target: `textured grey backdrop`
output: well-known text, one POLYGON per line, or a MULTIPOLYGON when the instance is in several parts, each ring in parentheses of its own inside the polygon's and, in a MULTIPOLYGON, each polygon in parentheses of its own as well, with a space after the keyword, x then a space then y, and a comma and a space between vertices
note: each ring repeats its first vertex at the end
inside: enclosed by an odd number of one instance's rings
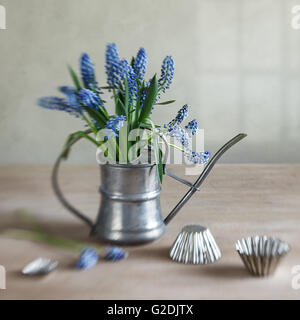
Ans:
MULTIPOLYGON (((300 1, 280 0, 109 0, 0 0, 7 10, 7 30, 0 30, 0 137, 0 163, 51 163, 61 148, 67 134, 82 127, 82 123, 63 113, 39 109, 36 105, 36 99, 40 96, 56 94, 56 86, 70 83, 66 68, 67 63, 77 66, 79 56, 84 50, 91 55, 97 66, 97 77, 102 84, 105 80, 104 67, 104 50, 107 42, 117 42, 122 57, 130 57, 143 45, 150 58, 149 74, 160 69, 161 62, 165 55, 171 54, 177 63, 174 84, 165 97, 177 99, 176 105, 157 108, 153 116, 159 124, 168 121, 185 102, 192 106, 192 116, 199 119, 201 128, 205 128, 205 139, 206 149, 213 151, 227 139, 239 132, 247 132, 249 136, 246 141, 226 156, 223 161, 232 162, 300 162, 300 31, 293 30, 290 25, 292 6, 300 1)), ((81 143, 74 151, 71 162, 95 163, 95 151, 92 145, 81 143)))

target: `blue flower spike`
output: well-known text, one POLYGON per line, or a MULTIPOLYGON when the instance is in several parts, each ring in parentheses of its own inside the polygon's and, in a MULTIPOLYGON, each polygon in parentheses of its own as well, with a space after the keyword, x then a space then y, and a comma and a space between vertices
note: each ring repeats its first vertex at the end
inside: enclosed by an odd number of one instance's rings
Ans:
POLYGON ((163 133, 173 138, 182 144, 184 156, 191 162, 194 164, 203 164, 207 163, 210 157, 210 153, 206 151, 207 152, 196 152, 192 150, 191 145, 191 141, 192 135, 195 135, 198 128, 198 123, 195 119, 191 121, 186 125, 184 129, 180 126, 184 120, 188 117, 188 110, 189 106, 186 104, 179 110, 175 118, 169 123, 164 125, 163 133))
POLYGON ((137 79, 137 75, 135 73, 133 69, 129 63, 126 59, 122 59, 119 64, 120 73, 120 77, 123 82, 123 83, 125 87, 125 78, 126 78, 128 83, 129 99, 129 104, 132 104, 136 97, 138 91, 136 79, 137 79))
POLYGON ((59 91, 65 94, 67 102, 69 105, 71 107, 75 109, 76 108, 80 109, 80 103, 78 100, 77 91, 76 93, 76 88, 71 86, 61 86, 60 88, 59 86, 59 91))
POLYGON ((187 127, 185 127, 189 134, 191 135, 195 135, 197 131, 198 127, 198 123, 196 119, 195 119, 191 121, 185 126, 187 127))
POLYGON ((72 104, 71 106, 66 99, 57 97, 43 97, 38 100, 38 104, 39 106, 47 109, 54 110, 64 111, 77 117, 81 116, 82 110, 82 109, 80 105, 72 104))
POLYGON ((118 87, 119 76, 118 76, 120 71, 119 68, 119 55, 116 44, 114 43, 109 43, 106 48, 106 52, 105 56, 106 60, 106 64, 105 66, 107 77, 107 82, 109 86, 116 88, 118 87))
POLYGON ((146 72, 147 62, 147 56, 146 52, 144 48, 140 48, 134 61, 133 67, 134 71, 136 74, 139 81, 141 82, 144 78, 146 72))
POLYGON ((86 106, 96 110, 100 107, 104 108, 103 104, 101 100, 97 94, 92 91, 88 89, 81 89, 79 93, 79 99, 82 104, 86 106))
POLYGON ((111 120, 108 120, 105 127, 105 131, 107 135, 108 138, 113 137, 117 137, 119 136, 118 132, 119 132, 121 127, 123 127, 124 123, 126 120, 126 116, 122 115, 120 116, 116 116, 109 119, 111 120))
POLYGON ((187 118, 188 114, 188 108, 189 106, 187 104, 185 105, 179 110, 175 119, 176 123, 179 124, 180 124, 187 118))
POLYGON ((95 78, 95 74, 94 65, 91 60, 88 54, 84 53, 83 53, 80 60, 80 66, 82 78, 84 85, 87 88, 96 88, 97 86, 95 78))
POLYGON ((167 56, 163 61, 161 69, 161 76, 158 82, 160 87, 161 87, 163 92, 165 92, 166 89, 170 88, 174 75, 175 65, 173 58, 171 56, 167 56))
POLYGON ((193 151, 190 149, 188 149, 184 154, 188 160, 194 164, 203 164, 207 163, 210 157, 210 152, 207 151, 203 152, 197 152, 193 151))
POLYGON ((107 260, 113 261, 115 262, 120 260, 125 259, 127 258, 129 254, 121 248, 116 246, 110 247, 111 246, 107 246, 105 249, 105 254, 104 258, 107 260))
POLYGON ((179 125, 188 117, 188 109, 189 107, 186 103, 178 112, 176 116, 166 127, 171 131, 174 129, 174 126, 179 125))
POLYGON ((75 266, 76 268, 84 270, 90 269, 96 265, 99 259, 99 256, 97 251, 93 248, 86 248, 84 249, 83 249, 80 255, 80 257, 75 266))

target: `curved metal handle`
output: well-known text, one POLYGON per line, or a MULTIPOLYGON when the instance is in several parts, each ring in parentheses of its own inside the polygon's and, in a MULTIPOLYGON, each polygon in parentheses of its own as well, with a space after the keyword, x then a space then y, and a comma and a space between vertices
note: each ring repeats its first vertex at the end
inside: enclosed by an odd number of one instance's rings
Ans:
POLYGON ((233 138, 220 148, 217 152, 211 159, 208 163, 199 177, 196 181, 191 187, 190 189, 165 219, 164 222, 167 225, 175 216, 179 211, 186 203, 192 196, 196 191, 198 191, 200 186, 206 178, 216 163, 225 152, 234 145, 241 140, 247 136, 246 134, 239 134, 233 138))
MULTIPOLYGON (((79 136, 77 137, 76 137, 68 143, 58 157, 53 168, 52 173, 52 179, 51 177, 52 185, 53 189, 58 199, 66 209, 67 209, 77 217, 84 221, 89 227, 93 228, 94 224, 93 223, 89 218, 85 216, 68 202, 64 196, 59 186, 58 181, 58 176, 59 168, 60 164, 63 159, 66 152, 68 152, 71 147, 83 137, 79 136)), ((91 131, 92 130, 86 130, 85 133, 90 135, 91 131)))

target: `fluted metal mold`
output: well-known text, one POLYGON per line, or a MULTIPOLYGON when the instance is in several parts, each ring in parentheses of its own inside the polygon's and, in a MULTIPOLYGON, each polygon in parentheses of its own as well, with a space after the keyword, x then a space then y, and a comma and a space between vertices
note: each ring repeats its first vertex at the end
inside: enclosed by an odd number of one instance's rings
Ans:
POLYGON ((290 250, 290 245, 287 243, 277 238, 264 236, 255 236, 241 239, 236 242, 236 249, 244 264, 247 269, 252 275, 261 277, 270 275, 274 274, 275 271, 280 261, 290 250))
POLYGON ((213 236, 208 228, 202 226, 196 225, 186 225, 181 231, 174 242, 170 250, 169 254, 171 259, 178 262, 186 264, 207 264, 212 263, 216 261, 221 258, 221 253, 219 248, 213 236))

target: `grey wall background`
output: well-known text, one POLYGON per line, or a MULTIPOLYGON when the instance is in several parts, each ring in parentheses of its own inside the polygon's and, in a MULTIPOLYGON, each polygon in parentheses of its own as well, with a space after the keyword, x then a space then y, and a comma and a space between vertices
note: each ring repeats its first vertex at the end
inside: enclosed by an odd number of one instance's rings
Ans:
MULTIPOLYGON (((91 55, 97 67, 97 76, 101 84, 105 83, 104 62, 104 53, 106 42, 117 42, 122 57, 129 57, 135 54, 140 46, 144 46, 150 58, 149 75, 160 70, 161 60, 170 53, 176 61, 175 82, 164 98, 177 99, 176 105, 161 107, 154 112, 153 117, 159 124, 169 120, 185 102, 192 106, 191 116, 199 119, 201 128, 205 128, 205 139, 206 149, 213 151, 227 139, 239 132, 249 133, 248 139, 224 158, 225 162, 300 162, 300 30, 293 30, 290 25, 292 7, 300 1, 268 0, 98 0, 0 0, 7 10, 7 30, 0 30, 0 139, 0 163, 52 163, 60 150, 68 133, 80 129, 83 123, 63 113, 40 109, 35 104, 38 97, 46 95, 56 95, 56 86, 71 83, 66 68, 67 62, 77 67, 79 54, 86 51, 91 55)), ((74 150, 71 162, 95 163, 95 149, 85 141, 74 150)))

